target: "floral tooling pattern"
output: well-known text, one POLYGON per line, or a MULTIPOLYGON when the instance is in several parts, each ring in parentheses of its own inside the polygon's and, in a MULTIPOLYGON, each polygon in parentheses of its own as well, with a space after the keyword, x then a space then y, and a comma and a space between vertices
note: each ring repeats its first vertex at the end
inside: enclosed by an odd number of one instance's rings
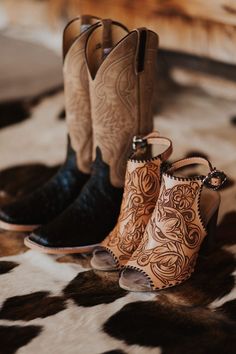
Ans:
POLYGON ((152 95, 154 88, 153 70, 158 43, 155 35, 148 31, 147 34, 147 44, 145 50, 145 66, 142 73, 137 72, 136 68, 137 60, 137 52, 139 45, 139 37, 136 31, 135 31, 126 36, 113 49, 104 60, 96 73, 94 79, 90 78, 90 92, 92 112, 93 130, 94 134, 93 139, 94 153, 97 146, 101 149, 105 161, 110 167, 111 184, 116 187, 123 187, 125 175, 127 159, 131 152, 131 144, 134 135, 145 135, 151 131, 153 126, 152 101, 152 95), (155 40, 151 41, 154 35, 155 40))
POLYGON ((199 248, 203 238, 203 231, 199 224, 199 215, 197 215, 197 204, 200 191, 200 182, 194 181, 176 184, 174 187, 167 189, 163 179, 160 195, 154 211, 145 231, 145 234, 139 246, 132 256, 129 265, 136 266, 145 272, 151 279, 156 288, 171 286, 188 278, 193 270, 196 260, 199 248))
POLYGON ((153 162, 147 162, 142 166, 138 167, 131 172, 127 168, 125 187, 121 209, 120 215, 116 226, 107 238, 103 241, 103 246, 105 246, 115 255, 119 262, 119 266, 125 264, 136 249, 140 242, 150 217, 154 209, 160 188, 160 160, 156 160, 153 162))

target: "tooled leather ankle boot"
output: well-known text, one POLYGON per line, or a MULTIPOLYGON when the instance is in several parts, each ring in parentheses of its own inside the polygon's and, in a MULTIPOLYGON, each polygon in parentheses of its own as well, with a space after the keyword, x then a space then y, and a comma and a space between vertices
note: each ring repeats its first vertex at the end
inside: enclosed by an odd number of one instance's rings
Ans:
POLYGON ((132 139, 134 135, 145 135, 152 130, 153 120, 151 107, 154 79, 153 67, 155 69, 158 39, 155 33, 146 29, 139 29, 129 32, 119 23, 109 20, 104 20, 92 27, 86 43, 86 62, 89 80, 93 133, 93 157, 92 174, 76 201, 52 222, 37 230, 24 240, 27 246, 48 253, 69 253, 90 252, 105 238, 115 225, 119 214, 122 197, 127 158, 130 154, 132 139))
POLYGON ((166 161, 172 153, 172 143, 169 139, 160 136, 158 132, 153 132, 144 137, 134 137, 133 146, 133 152, 127 162, 124 191, 120 213, 118 221, 115 227, 107 237, 102 241, 101 246, 94 250, 93 258, 91 260, 91 264, 94 269, 108 271, 119 270, 125 265, 137 248, 142 239, 145 229, 154 209, 160 190, 161 170, 166 161), (154 146, 158 148, 158 152, 156 152, 154 157, 150 148, 154 146))
POLYGON ((68 142, 67 155, 64 163, 59 170, 56 175, 43 186, 28 196, 23 198, 16 202, 2 207, 0 211, 0 227, 7 230, 20 231, 30 231, 36 228, 40 225, 48 222, 57 216, 73 202, 88 179, 91 172, 92 152, 92 127, 90 110, 89 87, 88 79, 84 57, 84 52, 85 44, 89 29, 99 19, 89 16, 81 16, 81 18, 76 18, 69 23, 64 30, 63 39, 63 55, 64 61, 63 70, 64 74, 66 119, 69 133, 68 142))
POLYGON ((120 276, 119 283, 122 288, 132 291, 151 291, 164 289, 178 285, 187 280, 194 271, 199 252, 203 249, 202 244, 208 245, 211 247, 215 236, 215 231, 217 220, 218 211, 220 204, 220 195, 216 190, 224 184, 226 177, 224 173, 215 169, 207 159, 200 157, 192 157, 176 161, 170 165, 162 175, 162 179, 160 193, 154 210, 143 235, 142 240, 123 269, 120 276), (195 172, 191 177, 183 173, 183 169, 192 165, 197 168, 205 166, 207 173, 201 174, 195 172))

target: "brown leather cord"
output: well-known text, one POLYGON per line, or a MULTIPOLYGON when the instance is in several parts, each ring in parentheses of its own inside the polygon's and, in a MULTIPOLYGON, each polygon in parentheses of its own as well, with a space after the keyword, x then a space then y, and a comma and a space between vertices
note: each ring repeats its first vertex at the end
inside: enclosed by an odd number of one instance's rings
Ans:
POLYGON ((102 22, 103 29, 102 46, 102 52, 103 57, 104 57, 109 53, 106 51, 111 49, 113 45, 112 40, 112 20, 110 19, 104 19, 100 22, 102 22))

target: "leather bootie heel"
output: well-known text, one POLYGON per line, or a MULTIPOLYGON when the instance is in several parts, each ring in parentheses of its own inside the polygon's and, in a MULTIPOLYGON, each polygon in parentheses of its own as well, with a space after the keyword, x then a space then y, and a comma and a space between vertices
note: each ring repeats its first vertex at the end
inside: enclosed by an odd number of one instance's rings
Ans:
POLYGON ((89 29, 99 19, 89 16, 83 16, 73 20, 66 26, 63 36, 63 55, 64 61, 63 70, 64 74, 65 94, 66 120, 68 127, 69 136, 68 141, 67 155, 64 163, 55 176, 51 179, 43 186, 28 196, 14 203, 1 207, 0 212, 0 228, 15 231, 31 231, 40 225, 45 224, 57 216, 73 202, 88 179, 91 173, 92 151, 92 129, 89 93, 87 72, 85 67, 84 54, 85 43, 89 29))
POLYGON ((119 214, 123 191, 127 159, 131 152, 132 139, 134 135, 145 135, 151 131, 153 125, 152 98, 155 76, 153 70, 156 64, 156 57, 158 45, 158 39, 155 33, 146 29, 140 29, 129 32, 122 24, 109 20, 104 20, 93 27, 87 39, 86 48, 86 63, 89 80, 89 85, 91 105, 93 134, 93 155, 92 174, 76 201, 52 222, 37 230, 26 239, 27 246, 48 253, 69 253, 92 252, 115 226, 119 214))
POLYGON ((216 225, 218 211, 220 203, 220 195, 215 190, 222 186, 226 178, 223 172, 213 169, 209 161, 200 157, 194 157, 177 161, 171 165, 163 175, 162 180, 160 193, 155 208, 146 228, 143 239, 121 273, 119 283, 122 288, 132 291, 147 291, 158 290, 174 286, 183 282, 189 278, 193 272, 200 249, 204 239, 208 238, 212 241, 214 229, 216 225), (206 165, 210 171, 206 176, 198 175, 194 177, 184 177, 175 173, 183 167, 193 165, 206 165))
POLYGON ((164 137, 160 137, 158 133, 153 132, 142 138, 134 137, 133 144, 133 151, 127 163, 124 192, 122 201, 120 214, 116 226, 101 244, 99 248, 94 251, 91 264, 94 269, 109 271, 119 269, 126 264, 129 259, 140 243, 148 221, 154 209, 160 190, 160 179, 162 163, 168 159, 172 152, 172 144, 170 140, 164 137), (153 158, 150 149, 153 144, 159 149, 158 154, 153 158))

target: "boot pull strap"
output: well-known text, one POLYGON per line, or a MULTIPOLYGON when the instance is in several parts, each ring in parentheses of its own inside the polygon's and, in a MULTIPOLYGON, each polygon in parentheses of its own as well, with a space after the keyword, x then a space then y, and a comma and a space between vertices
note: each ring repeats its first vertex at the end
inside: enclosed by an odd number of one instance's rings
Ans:
POLYGON ((136 30, 138 37, 138 41, 136 53, 136 74, 137 74, 143 71, 144 69, 145 58, 146 48, 147 37, 148 29, 144 27, 140 28, 137 28, 136 30))
POLYGON ((81 30, 81 34, 82 33, 88 29, 96 20, 98 21, 101 19, 99 18, 94 16, 88 15, 81 15, 81 28, 80 26, 81 30))
POLYGON ((68 23, 64 29, 63 34, 63 41, 62 45, 63 53, 63 59, 65 59, 65 57, 69 50, 71 46, 74 42, 76 38, 77 38, 91 26, 100 20, 98 17, 87 15, 82 15, 82 16, 74 18, 68 23))
POLYGON ((167 160, 169 158, 173 151, 172 142, 170 139, 163 137, 160 136, 159 132, 155 131, 154 131, 144 137, 134 136, 133 141, 133 150, 137 150, 139 148, 145 148, 149 145, 163 145, 167 146, 166 150, 163 153, 159 154, 159 157, 162 162, 167 160))
POLYGON ((179 160, 171 164, 168 168, 168 174, 173 172, 183 167, 191 165, 200 165, 204 165, 209 168, 209 173, 205 176, 200 176, 200 178, 205 186, 214 190, 218 189, 225 183, 227 178, 224 172, 216 169, 208 160, 202 157, 189 157, 191 158, 187 158, 179 160))
POLYGON ((171 173, 183 167, 196 164, 201 164, 206 166, 206 168, 207 166, 210 172, 211 170, 212 172, 213 168, 210 162, 206 159, 202 157, 190 157, 188 158, 182 159, 175 162, 171 164, 171 165, 168 169, 169 172, 171 173))
POLYGON ((111 50, 113 45, 112 38, 112 20, 110 19, 103 19, 101 22, 103 27, 102 42, 102 55, 103 59, 108 55, 111 50))

